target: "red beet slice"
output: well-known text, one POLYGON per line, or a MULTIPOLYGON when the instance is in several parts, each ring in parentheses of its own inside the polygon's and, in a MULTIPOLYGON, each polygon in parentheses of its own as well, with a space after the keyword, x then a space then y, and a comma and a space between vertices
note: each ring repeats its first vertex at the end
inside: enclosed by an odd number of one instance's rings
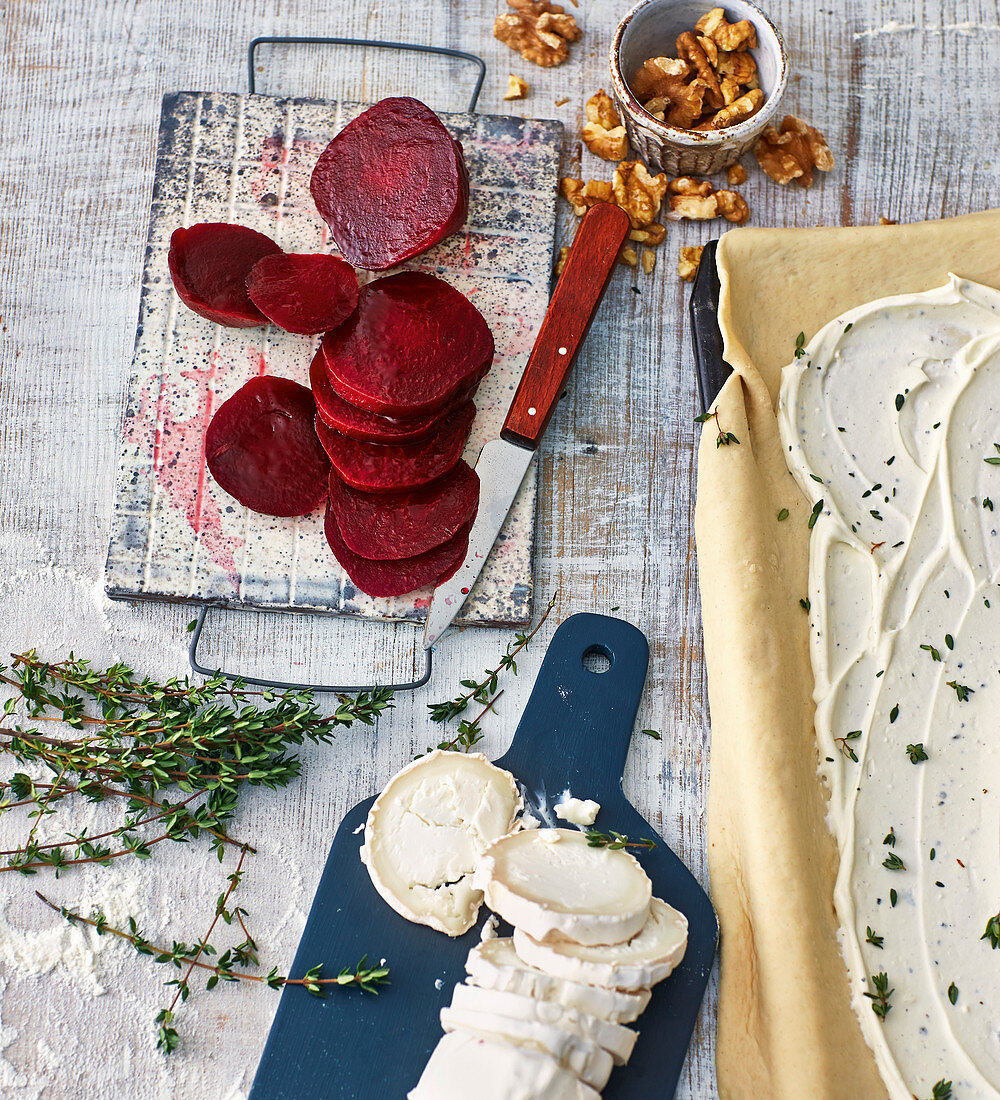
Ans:
POLYGON ((345 126, 320 155, 311 178, 311 191, 317 207, 345 258, 365 270, 383 270, 422 253, 461 227, 468 213, 469 183, 461 145, 454 141, 436 115, 420 101, 409 97, 385 98, 345 126))
POLYGON ((310 379, 319 417, 330 427, 357 440, 387 444, 412 442, 426 436, 434 427, 440 417, 437 413, 413 420, 397 420, 359 409, 343 400, 333 389, 329 381, 322 349, 318 348, 310 366, 310 379))
POLYGON ((473 518, 479 502, 479 477, 467 463, 460 461, 447 475, 417 490, 378 494, 362 492, 347 486, 334 472, 330 480, 330 502, 341 537, 352 552, 370 560, 396 560, 421 554, 449 540, 473 518))
POLYGON ((351 487, 370 493, 385 493, 417 488, 441 477, 453 468, 459 460, 475 416, 475 406, 470 400, 440 421, 430 435, 414 443, 399 445, 389 445, 358 441, 328 427, 321 418, 317 418, 316 431, 337 475, 351 487))
POLYGON ((329 254, 287 254, 279 252, 265 256, 255 264, 246 280, 247 293, 254 305, 272 322, 287 332, 304 335, 314 335, 337 327, 355 310, 358 297, 358 280, 353 268, 343 260, 329 254))
POLYGON ((247 276, 256 263, 265 256, 281 252, 279 246, 267 236, 242 226, 224 223, 199 223, 188 228, 178 228, 171 236, 168 264, 175 289, 183 302, 196 313, 214 322, 230 327, 251 327, 267 324, 267 319, 249 298, 246 286, 247 276))
POLYGON ((420 555, 391 561, 372 561, 352 552, 342 538, 333 509, 328 505, 325 524, 326 537, 335 557, 358 589, 372 596, 379 597, 403 595, 428 585, 440 583, 454 574, 465 559, 471 523, 465 525, 448 541, 420 555))
POLYGON ((206 432, 205 451, 209 469, 220 486, 244 505, 261 514, 283 517, 302 516, 315 508, 327 494, 330 463, 315 433, 315 404, 310 391, 292 380, 269 376, 252 379, 218 408, 206 432))
POLYGON ((375 280, 361 289, 357 309, 345 323, 325 336, 322 345, 331 386, 344 400, 360 408, 391 417, 412 418, 440 411, 476 384, 488 370, 494 355, 494 342, 489 327, 477 309, 459 291, 434 276, 415 272, 405 272, 375 280))

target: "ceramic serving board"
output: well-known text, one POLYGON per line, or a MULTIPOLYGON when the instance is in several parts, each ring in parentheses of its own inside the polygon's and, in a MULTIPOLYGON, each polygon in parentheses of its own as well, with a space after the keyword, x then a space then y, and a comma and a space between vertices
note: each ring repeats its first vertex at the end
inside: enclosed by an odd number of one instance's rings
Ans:
MULTIPOLYGON (((554 633, 508 753, 496 762, 517 778, 528 810, 547 826, 565 826, 554 818, 553 808, 565 791, 600 802, 596 828, 654 840, 657 847, 635 853, 652 881, 653 893, 684 913, 689 921, 688 947, 681 963, 668 978, 654 987, 649 1005, 633 1026, 640 1034, 628 1065, 614 1070, 602 1095, 607 1100, 667 1100, 674 1095, 711 971, 719 928, 711 902, 692 874, 629 802, 622 790, 622 777, 648 667, 648 642, 640 630, 618 618, 586 613, 571 616, 554 633), (596 672, 595 658, 607 667, 596 672)), ((328 976, 366 955, 370 963, 385 959, 392 983, 377 995, 341 988, 318 1000, 300 987, 285 986, 251 1092, 249 1100, 402 1100, 415 1085, 442 1033, 438 1011, 450 1002, 454 985, 464 980, 467 953, 479 940, 488 912, 484 906, 477 926, 457 939, 406 920, 389 907, 375 889, 358 855, 372 797, 350 810, 337 830, 290 973, 296 978, 320 963, 328 976)), ((498 934, 510 935, 509 927, 501 923, 498 934)))
MULTIPOLYGON (((323 532, 323 509, 298 519, 277 519, 252 513, 216 486, 204 462, 204 435, 213 412, 251 378, 270 373, 308 384, 308 365, 319 338, 295 336, 270 326, 243 330, 217 326, 183 307, 173 290, 166 261, 172 230, 202 221, 236 222, 270 235, 287 251, 331 251, 327 229, 308 192, 311 170, 325 145, 366 104, 234 94, 183 92, 164 97, 133 367, 128 387, 105 585, 111 598, 139 598, 275 610, 319 612, 393 620, 422 619, 431 589, 395 599, 373 599, 356 590, 329 551, 323 532)), ((497 356, 475 399, 478 411, 465 456, 473 465, 483 444, 498 433, 547 306, 552 266, 561 123, 499 116, 446 114, 440 118, 464 148, 471 186, 469 218, 464 229, 405 267, 437 274, 466 294, 485 316, 496 339, 497 356)), ((531 620, 535 485, 532 469, 458 622, 520 624, 531 620)))

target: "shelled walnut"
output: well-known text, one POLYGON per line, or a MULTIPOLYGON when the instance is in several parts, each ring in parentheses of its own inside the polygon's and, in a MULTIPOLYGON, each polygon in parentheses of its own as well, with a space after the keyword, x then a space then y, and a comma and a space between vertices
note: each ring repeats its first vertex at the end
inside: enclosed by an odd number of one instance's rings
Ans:
MULTIPOLYGON (((611 181, 584 180, 567 177, 560 179, 560 188, 563 195, 572 205, 576 215, 580 217, 593 205, 600 202, 609 202, 619 206, 629 215, 631 225, 629 240, 619 254, 619 261, 635 267, 640 261, 632 242, 655 247, 666 238, 666 227, 657 221, 669 182, 665 173, 651 175, 641 161, 622 161, 616 168, 611 181)), ((647 260, 644 251, 642 263, 643 271, 650 270, 656 261, 647 260)), ((557 263, 557 275, 562 267, 557 263)))
POLYGON ((567 59, 569 44, 578 40, 582 33, 573 15, 567 14, 562 6, 545 0, 506 0, 513 12, 498 14, 494 24, 494 37, 514 50, 527 60, 543 67, 559 66, 567 59))
POLYGON ((617 161, 625 157, 628 149, 628 138, 620 116, 613 101, 604 89, 600 90, 588 99, 585 106, 586 122, 583 127, 581 135, 584 143, 591 152, 603 159, 617 161))
POLYGON ((714 8, 699 20, 693 30, 681 32, 675 43, 677 58, 655 57, 647 59, 633 76, 631 88, 649 114, 675 128, 693 130, 718 130, 737 124, 759 111, 765 98, 759 86, 756 63, 749 50, 757 47, 756 29, 747 19, 729 24, 723 8, 714 8))
POLYGON ((669 199, 669 211, 666 215, 667 220, 709 220, 720 216, 737 225, 742 225, 749 219, 750 211, 747 202, 739 193, 729 190, 716 190, 709 180, 699 180, 692 177, 680 177, 668 183, 669 199))
POLYGON ((699 268, 702 251, 704 246, 685 246, 680 249, 678 265, 678 274, 681 279, 689 282, 693 281, 697 274, 699 268))
POLYGON ((829 171, 834 167, 834 159, 824 137, 818 130, 792 115, 786 115, 781 124, 780 130, 773 126, 766 126, 753 148, 761 169, 775 182, 786 184, 794 179, 802 187, 808 187, 812 185, 814 169, 829 171))

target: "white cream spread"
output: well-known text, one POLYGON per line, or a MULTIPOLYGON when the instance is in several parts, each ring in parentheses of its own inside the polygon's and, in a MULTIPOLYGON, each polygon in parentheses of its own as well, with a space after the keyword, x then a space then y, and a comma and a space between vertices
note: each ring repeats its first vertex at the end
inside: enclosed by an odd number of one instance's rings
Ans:
POLYGON ((936 1081, 950 1081, 956 1100, 997 1096, 1000 1088, 1000 955, 982 935, 1000 900, 1000 462, 1000 292, 952 276, 948 284, 932 291, 883 299, 850 311, 823 328, 784 370, 778 419, 789 468, 814 505, 808 596, 821 770, 831 792, 829 823, 842 855, 835 897, 855 1008, 893 1100, 931 1096, 936 1081), (873 1010, 874 975, 886 974, 892 993, 884 1023, 873 1010))

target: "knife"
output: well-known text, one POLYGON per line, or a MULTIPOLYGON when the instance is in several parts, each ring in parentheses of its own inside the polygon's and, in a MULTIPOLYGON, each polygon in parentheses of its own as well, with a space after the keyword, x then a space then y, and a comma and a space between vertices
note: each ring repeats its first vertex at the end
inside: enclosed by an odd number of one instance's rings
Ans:
POLYGON ((486 442, 475 468, 481 485, 479 508, 470 535, 466 558, 454 576, 436 587, 428 612, 423 641, 425 650, 433 646, 461 610, 495 543, 563 389, 564 382, 580 348, 612 274, 619 251, 631 226, 628 215, 619 207, 605 203, 594 205, 582 219, 498 439, 486 442))

